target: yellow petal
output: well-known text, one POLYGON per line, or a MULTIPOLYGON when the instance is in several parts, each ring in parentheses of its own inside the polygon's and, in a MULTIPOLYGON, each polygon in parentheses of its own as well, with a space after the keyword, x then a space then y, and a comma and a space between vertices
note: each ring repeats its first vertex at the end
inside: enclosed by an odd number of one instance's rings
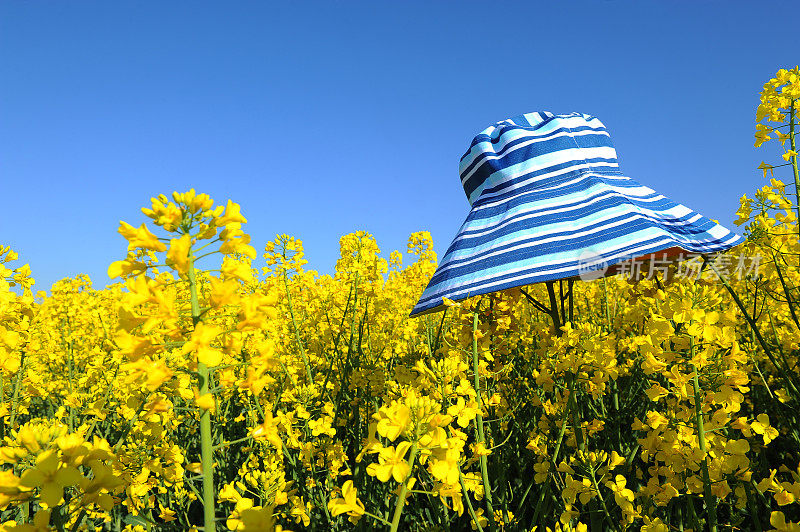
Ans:
POLYGON ((212 414, 215 410, 215 402, 213 394, 207 393, 196 398, 195 402, 198 407, 202 410, 209 410, 212 414))
POLYGON ((49 483, 42 486, 40 494, 40 499, 50 508, 57 506, 61 501, 63 493, 63 488, 55 483, 49 483))

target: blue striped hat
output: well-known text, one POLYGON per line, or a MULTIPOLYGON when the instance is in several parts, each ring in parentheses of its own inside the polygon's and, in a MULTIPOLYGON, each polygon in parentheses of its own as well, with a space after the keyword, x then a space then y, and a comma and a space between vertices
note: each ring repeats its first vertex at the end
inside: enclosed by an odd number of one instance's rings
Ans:
POLYGON ((461 181, 472 208, 411 314, 415 315, 441 309, 444 298, 456 300, 538 282, 577 277, 592 269, 613 273, 615 264, 658 252, 714 253, 728 249, 742 242, 742 237, 682 205, 676 203, 620 173, 616 153, 606 128, 596 117, 579 113, 559 114, 536 112, 501 121, 478 134, 459 163, 461 181))

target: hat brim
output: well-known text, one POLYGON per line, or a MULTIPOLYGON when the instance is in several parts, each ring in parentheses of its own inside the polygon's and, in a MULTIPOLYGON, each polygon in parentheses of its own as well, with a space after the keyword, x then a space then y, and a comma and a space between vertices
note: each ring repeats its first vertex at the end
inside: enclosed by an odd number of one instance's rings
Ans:
POLYGON ((617 174, 586 172, 565 177, 562 181, 517 193, 504 193, 501 197, 483 196, 476 201, 410 316, 442 310, 444 298, 456 301, 493 292, 551 280, 586 277, 587 272, 607 268, 607 275, 614 273, 614 265, 660 252, 707 254, 726 250, 745 241, 742 237, 688 208, 673 201, 628 177, 617 174))

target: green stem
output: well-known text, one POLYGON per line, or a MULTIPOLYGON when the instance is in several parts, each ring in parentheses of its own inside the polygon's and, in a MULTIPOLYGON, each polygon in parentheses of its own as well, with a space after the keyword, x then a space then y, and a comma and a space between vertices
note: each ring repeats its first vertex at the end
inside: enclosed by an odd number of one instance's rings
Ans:
POLYGON ((71 528, 71 532, 77 532, 86 514, 86 510, 87 509, 83 508, 80 513, 78 517, 71 528))
POLYGON ((571 409, 573 417, 573 422, 575 434, 576 444, 580 451, 586 451, 586 446, 583 433, 580 413, 578 410, 578 405, 576 397, 577 392, 578 376, 577 371, 572 377, 571 391, 569 399, 572 403, 571 409))
MULTIPOLYGON (((103 398, 103 406, 104 410, 107 407, 113 387, 113 383, 116 381, 116 377, 119 369, 119 363, 117 363, 114 368, 114 372, 112 378, 110 379, 108 387, 103 398)), ((95 429, 98 422, 98 418, 99 417, 95 416, 84 437, 88 441, 91 437, 95 429)))
POLYGON ((14 428, 18 410, 18 404, 22 378, 23 373, 25 369, 25 350, 22 350, 20 356, 20 365, 16 376, 12 398, 12 407, 9 422, 9 430, 13 430, 14 428))
POLYGON ((762 529, 759 517, 758 516, 758 509, 753 495, 751 486, 747 483, 743 483, 744 488, 746 492, 748 509, 750 513, 753 527, 754 525, 755 532, 762 532, 762 529))
POLYGON ((468 511, 475 525, 478 532, 483 532, 483 529, 480 524, 477 516, 473 507, 464 481, 464 477, 461 471, 460 466, 458 466, 459 476, 459 480, 462 490, 462 494, 466 501, 468 511))
MULTIPOLYGON (((716 499, 712 492, 712 489, 707 460, 707 452, 705 438, 704 420, 702 410, 701 401, 701 397, 697 367, 691 362, 691 366, 693 373, 693 379, 695 406, 695 418, 699 444, 703 457, 701 463, 704 487, 704 495, 708 513, 708 524, 710 532, 717 532, 716 499)), ((694 340, 691 336, 691 349, 690 354, 693 359, 694 356, 694 340)))
POLYGON ((303 360, 309 384, 313 384, 314 382, 309 363, 306 353, 301 340, 293 309, 292 301, 288 283, 286 270, 284 268, 283 273, 283 280, 285 289, 287 296, 287 300, 296 340, 303 360))
POLYGON ((747 310, 738 295, 727 281, 714 265, 714 263, 710 261, 703 255, 704 262, 714 271, 729 293, 741 311, 751 330, 760 345, 772 364, 778 371, 784 381, 790 389, 794 397, 800 397, 800 392, 794 382, 791 373, 787 371, 779 364, 772 351, 767 344, 753 318, 747 310))
MULTIPOLYGON (((550 465, 548 473, 548 480, 551 475, 555 476, 557 468, 557 463, 559 452, 565 436, 572 404, 571 398, 574 392, 574 379, 570 385, 568 402, 565 408, 554 451, 550 461, 550 465)), ((544 488, 540 491, 540 495, 534 513, 533 523, 537 523, 537 519, 541 509, 549 484, 546 479, 544 488)), ((524 501, 528 493, 527 490, 522 502, 524 501)), ((536 481, 532 480, 531 487, 536 481)))
POLYGON ((218 445, 213 446, 214 450, 224 448, 229 446, 232 445, 253 439, 253 437, 249 435, 248 436, 230 441, 224 442, 218 445))
MULTIPOLYGON (((800 320, 799 320, 795 309, 795 305, 792 293, 791 294, 792 289, 788 286, 782 272, 778 258, 773 251, 771 252, 774 266, 775 264, 776 271, 787 301, 787 305, 789 309, 792 318, 796 326, 800 329, 800 320)), ((797 287, 791 287, 795 289, 797 287)))
POLYGON ((604 513, 604 516, 609 524, 613 530, 617 531, 619 530, 612 519, 605 502, 603 497, 601 493, 599 485, 595 473, 593 464, 590 468, 591 479, 598 496, 600 502, 604 513))
MULTIPOLYGON (((483 418, 482 413, 483 409, 482 396, 480 385, 479 362, 477 334, 479 316, 477 312, 473 312, 473 335, 472 349, 474 380, 474 384, 478 406, 478 411, 476 419, 478 443, 485 447, 485 442, 483 418)), ((494 531, 495 527, 493 506, 491 485, 489 480, 486 455, 482 454, 479 459, 482 479, 484 486, 485 501, 490 531, 494 531)))
MULTIPOLYGON (((798 238, 800 238, 800 175, 798 169, 797 156, 795 155, 791 157, 791 163, 792 167, 797 201, 795 206, 796 210, 798 230, 798 238)), ((790 149, 796 152, 795 129, 795 110, 796 100, 792 100, 790 107, 790 116, 789 133, 790 149)))
POLYGON ((553 323, 554 331, 555 335, 559 337, 563 335, 562 326, 558 304, 558 301, 555 292, 553 281, 547 281, 546 284, 550 305, 550 316, 553 323))
POLYGON ((364 515, 365 515, 374 519, 386 525, 392 525, 388 521, 381 517, 376 515, 369 512, 364 511, 364 515))
MULTIPOLYGON (((68 375, 70 404, 72 402, 72 395, 74 392, 73 379, 74 381, 74 340, 70 340, 69 345, 68 375)), ((71 433, 74 431, 74 410, 71 404, 69 405, 68 424, 71 433)))
POLYGON ((700 522, 696 510, 694 506, 693 497, 691 496, 687 496, 687 505, 690 511, 693 527, 696 531, 701 529, 700 522))
MULTIPOLYGON (((200 424, 201 456, 203 488, 204 532, 211 532, 216 530, 215 519, 215 508, 213 447, 210 411, 203 409, 200 413, 200 424)), ((194 259, 191 257, 187 274, 189 284, 191 303, 192 321, 195 326, 200 322, 200 311, 194 265, 194 259)), ((209 392, 210 371, 207 365, 198 361, 197 370, 199 377, 199 393, 202 397, 209 392)))
POLYGON ((574 300, 573 293, 574 295, 573 289, 574 279, 568 279, 568 310, 567 317, 569 322, 572 323, 574 322, 574 300))
POLYGON ((390 532, 397 532, 400 520, 405 503, 406 495, 408 488, 408 480, 412 475, 415 462, 418 451, 417 443, 414 442, 411 448, 409 460, 409 472, 403 482, 399 492, 390 528, 390 532))

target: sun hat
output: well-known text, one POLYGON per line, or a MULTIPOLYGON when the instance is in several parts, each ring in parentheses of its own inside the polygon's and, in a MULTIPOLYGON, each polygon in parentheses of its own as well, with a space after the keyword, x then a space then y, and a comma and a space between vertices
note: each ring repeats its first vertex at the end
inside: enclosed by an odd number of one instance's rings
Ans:
POLYGON ((742 242, 742 237, 688 208, 621 174, 611 138, 602 122, 593 116, 579 113, 560 114, 534 112, 501 121, 483 131, 474 138, 459 167, 461 182, 471 206, 469 213, 411 314, 416 315, 443 309, 444 298, 456 301, 483 294, 545 281, 582 277, 586 272, 615 273, 620 263, 660 252, 671 258, 683 252, 702 254, 724 251, 742 242))

